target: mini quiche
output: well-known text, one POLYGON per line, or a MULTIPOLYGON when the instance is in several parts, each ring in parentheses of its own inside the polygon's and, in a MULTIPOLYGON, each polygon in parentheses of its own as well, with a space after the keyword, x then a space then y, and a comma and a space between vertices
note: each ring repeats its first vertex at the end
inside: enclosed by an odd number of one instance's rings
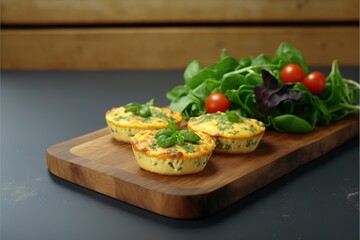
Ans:
POLYGON ((142 131, 138 133, 133 137, 131 139, 132 148, 137 162, 142 169, 155 173, 163 175, 187 175, 197 173, 204 169, 215 147, 215 143, 212 137, 203 133, 196 133, 200 137, 198 142, 185 142, 181 144, 177 143, 168 147, 160 147, 155 136, 159 130, 148 130, 146 131, 142 131))
POLYGON ((172 121, 179 126, 182 121, 182 114, 178 112, 173 111, 167 108, 161 108, 153 106, 148 106, 149 114, 145 116, 137 114, 131 111, 126 111, 126 107, 122 106, 122 107, 113 108, 106 112, 105 116, 108 127, 113 138, 119 141, 129 143, 132 136, 139 132, 143 130, 156 129, 162 129, 167 127, 169 122, 172 121))
POLYGON ((215 152, 220 153, 239 154, 248 153, 254 151, 258 145, 265 131, 265 127, 263 123, 255 119, 247 118, 239 118, 239 122, 233 122, 228 120, 225 113, 221 112, 216 112, 218 113, 207 114, 196 117, 190 118, 187 125, 188 129, 198 133, 199 132, 207 133, 215 139, 216 147, 215 152))

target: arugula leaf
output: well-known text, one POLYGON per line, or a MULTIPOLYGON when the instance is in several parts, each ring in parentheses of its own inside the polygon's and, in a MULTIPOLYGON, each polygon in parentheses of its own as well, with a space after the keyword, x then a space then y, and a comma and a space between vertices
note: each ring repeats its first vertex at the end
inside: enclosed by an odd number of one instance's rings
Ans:
POLYGON ((179 98, 188 94, 189 90, 186 85, 180 85, 175 87, 170 91, 166 93, 166 98, 170 100, 170 101, 174 101, 179 98))
POLYGON ((356 103, 358 98, 360 85, 352 80, 343 79, 340 72, 339 67, 335 59, 332 64, 332 68, 330 73, 327 79, 327 83, 324 94, 319 96, 328 108, 329 109, 330 117, 332 121, 336 121, 341 119, 356 111, 359 111, 359 106, 353 104, 356 103))
POLYGON ((301 52, 300 51, 289 44, 285 42, 282 42, 277 49, 274 56, 273 63, 277 63, 280 64, 280 69, 281 69, 286 65, 290 63, 295 63, 300 66, 304 70, 305 74, 308 74, 309 72, 308 68, 305 62, 305 60, 301 52))
POLYGON ((302 118, 299 117, 291 114, 284 114, 275 117, 269 116, 268 118, 270 122, 271 122, 274 129, 281 132, 288 132, 299 133, 308 132, 313 130, 315 126, 310 124, 310 123, 302 118))
POLYGON ((245 76, 244 76, 240 74, 234 74, 224 77, 220 82, 220 92, 226 92, 226 90, 231 89, 237 89, 241 84, 245 84, 245 76))
POLYGON ((191 116, 196 116, 205 113, 205 108, 204 103, 201 99, 196 97, 192 92, 190 92, 185 96, 183 96, 171 102, 169 107, 173 110, 178 112, 182 112, 185 119, 187 119, 191 116))
POLYGON ((197 87, 203 82, 208 79, 215 79, 216 73, 213 69, 209 68, 203 68, 205 69, 201 69, 198 73, 188 80, 187 79, 186 84, 190 89, 194 89, 197 87))
POLYGON ((211 67, 215 72, 215 79, 219 80, 222 78, 224 74, 234 70, 239 65, 238 61, 234 58, 229 56, 226 56, 221 59, 221 60, 217 62, 211 67))
POLYGON ((225 73, 235 70, 239 64, 237 60, 233 57, 232 57, 227 54, 224 48, 221 53, 221 59, 213 64, 212 66, 201 68, 200 62, 196 60, 191 62, 185 70, 184 75, 185 82, 187 86, 191 89, 195 89, 197 87, 203 82, 209 79, 220 80, 225 73))
POLYGON ((244 57, 239 60, 239 64, 237 68, 238 69, 240 69, 251 66, 252 64, 253 59, 250 57, 244 57))
POLYGON ((258 73, 260 73, 262 69, 268 69, 268 67, 263 67, 266 66, 271 66, 272 68, 272 60, 268 55, 264 54, 260 54, 259 56, 254 59, 253 60, 251 66, 253 67, 252 70, 258 73))
POLYGON ((194 60, 188 65, 184 72, 184 78, 186 82, 187 82, 193 77, 199 73, 202 68, 199 61, 198 60, 194 60))

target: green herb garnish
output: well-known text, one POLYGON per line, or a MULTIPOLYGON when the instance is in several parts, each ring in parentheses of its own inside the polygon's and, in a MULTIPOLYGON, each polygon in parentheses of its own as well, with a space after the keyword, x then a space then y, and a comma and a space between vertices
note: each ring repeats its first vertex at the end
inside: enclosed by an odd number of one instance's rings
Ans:
POLYGON ((134 103, 130 103, 126 105, 125 106, 125 112, 130 112, 134 113, 134 114, 145 118, 151 116, 151 113, 150 106, 153 106, 155 102, 155 99, 151 99, 151 100, 144 104, 134 103))
POLYGON ((242 119, 240 115, 239 115, 237 111, 233 110, 229 111, 228 109, 225 113, 225 115, 228 121, 233 122, 237 122, 237 123, 241 121, 242 121, 242 119))
POLYGON ((176 143, 182 146, 186 142, 190 142, 195 143, 202 139, 195 133, 189 130, 177 130, 177 128, 174 122, 170 122, 167 129, 163 129, 158 131, 155 136, 158 145, 165 148, 170 147, 176 144, 176 143))

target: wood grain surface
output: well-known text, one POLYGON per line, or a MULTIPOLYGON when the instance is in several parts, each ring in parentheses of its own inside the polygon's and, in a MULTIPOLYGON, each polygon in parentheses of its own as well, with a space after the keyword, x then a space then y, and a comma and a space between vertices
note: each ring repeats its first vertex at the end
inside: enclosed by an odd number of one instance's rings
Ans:
POLYGON ((183 69, 192 61, 196 59, 200 61, 203 66, 209 66, 219 59, 221 50, 225 48, 229 54, 239 59, 250 56, 255 57, 262 53, 268 54, 272 58, 280 43, 284 41, 291 44, 302 52, 309 66, 330 66, 333 60, 337 59, 340 66, 359 66, 359 26, 311 27, 239 27, 191 27, 139 28, 51 29, 26 30, 22 29, 3 29, 1 35, 2 69, 17 70, 103 70, 130 69, 134 70, 153 69, 183 69))
POLYGON ((355 0, 327 0, 325 4, 323 0, 298 0, 294 1, 274 0, 254 0, 250 1, 228 0, 174 0, 170 1, 162 0, 88 0, 84 1, 62 0, 2 0, 2 24, 94 24, 105 23, 110 24, 143 23, 173 23, 216 22, 250 22, 283 21, 289 22, 300 21, 358 21, 359 17, 359 1, 355 0))
POLYGON ((358 135, 359 131, 359 123, 358 114, 324 127, 317 127, 315 131, 305 134, 293 134, 281 133, 268 130, 265 134, 258 148, 252 153, 241 155, 227 155, 213 154, 204 170, 197 174, 185 176, 163 176, 140 169, 137 164, 129 144, 117 142, 111 138, 107 128, 102 129, 49 147, 47 151, 47 160, 49 171, 59 177, 74 183, 158 214, 170 217, 188 219, 202 217, 213 214, 219 211, 254 191, 295 169, 313 160, 358 135))

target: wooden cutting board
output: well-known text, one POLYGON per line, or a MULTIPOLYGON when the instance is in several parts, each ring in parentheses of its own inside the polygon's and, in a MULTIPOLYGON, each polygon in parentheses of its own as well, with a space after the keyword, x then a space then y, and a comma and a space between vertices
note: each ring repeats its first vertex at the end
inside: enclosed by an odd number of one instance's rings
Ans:
POLYGON ((252 153, 241 155, 227 155, 213 154, 204 170, 197 174, 186 176, 163 176, 140 169, 137 164, 130 145, 117 142, 112 139, 107 128, 102 129, 49 147, 47 151, 47 161, 50 172, 59 177, 93 190, 147 210, 166 216, 176 218, 197 218, 216 213, 234 202, 291 171, 313 160, 358 135, 359 131, 359 125, 358 114, 324 127, 317 127, 314 132, 303 134, 288 134, 268 130, 265 134, 257 149, 252 153))

